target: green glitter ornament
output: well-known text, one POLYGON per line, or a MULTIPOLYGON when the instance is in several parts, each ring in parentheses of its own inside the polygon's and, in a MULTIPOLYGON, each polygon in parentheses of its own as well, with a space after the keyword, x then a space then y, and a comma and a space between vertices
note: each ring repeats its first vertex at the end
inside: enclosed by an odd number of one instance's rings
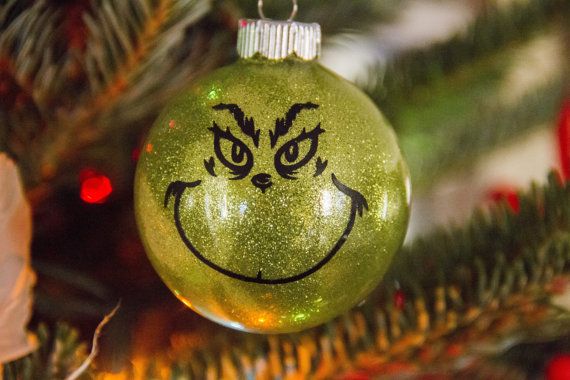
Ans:
POLYGON ((150 132, 138 165, 135 184, 135 201, 137 221, 149 258, 162 279, 180 300, 203 316, 232 328, 260 333, 279 333, 299 331, 325 322, 359 303, 379 282, 404 238, 408 219, 410 194, 408 173, 393 132, 371 100, 354 86, 316 63, 320 48, 320 27, 314 24, 265 20, 241 20, 238 47, 241 59, 202 80, 167 106, 150 132))

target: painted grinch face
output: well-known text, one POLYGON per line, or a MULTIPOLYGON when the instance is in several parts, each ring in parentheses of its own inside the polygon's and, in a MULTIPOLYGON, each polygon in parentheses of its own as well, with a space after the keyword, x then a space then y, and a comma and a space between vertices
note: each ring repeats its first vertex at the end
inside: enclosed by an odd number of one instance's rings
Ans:
MULTIPOLYGON (((262 284, 275 285, 298 281, 312 274, 321 268, 337 254, 348 238, 354 226, 357 214, 362 218, 364 209, 369 209, 366 199, 362 194, 342 183, 332 172, 330 178, 335 187, 350 200, 350 212, 346 227, 339 233, 338 238, 327 252, 323 252, 322 259, 301 272, 278 278, 265 278, 262 268, 253 276, 226 268, 209 257, 207 252, 200 251, 192 242, 191 233, 187 233, 181 221, 181 201, 185 192, 201 185, 201 179, 193 182, 174 181, 167 187, 164 205, 168 207, 170 198, 174 196, 174 219, 179 235, 186 246, 198 259, 211 268, 225 275, 238 280, 262 284)), ((250 150, 247 144, 239 138, 239 133, 251 141, 256 150, 260 148, 261 130, 256 129, 254 118, 246 116, 237 104, 225 104, 221 103, 213 107, 214 110, 230 112, 239 128, 234 135, 229 127, 223 129, 214 121, 210 130, 213 135, 213 150, 218 161, 229 170, 233 181, 244 180, 251 177, 251 184, 264 193, 273 186, 272 175, 268 173, 251 173, 254 166, 255 151, 250 150)), ((294 124, 297 115, 304 110, 317 110, 320 106, 310 102, 293 104, 283 118, 276 118, 275 129, 269 132, 268 146, 275 151, 273 163, 275 172, 284 179, 296 181, 299 170, 313 161, 318 151, 319 136, 325 132, 320 123, 308 132, 304 127, 301 132, 295 131, 294 124)), ((318 156, 314 163, 314 178, 323 175, 329 163, 318 156)), ((218 177, 215 170, 217 160, 213 157, 204 160, 205 170, 213 177, 218 177)))
POLYGON ((249 331, 278 333, 296 331, 325 322, 361 301, 379 282, 403 239, 407 222, 409 197, 407 171, 393 133, 373 103, 355 87, 315 63, 292 60, 273 62, 243 60, 210 74, 168 105, 151 129, 138 164, 135 182, 135 202, 138 226, 150 261, 163 280, 178 298, 202 315, 230 327, 249 331))

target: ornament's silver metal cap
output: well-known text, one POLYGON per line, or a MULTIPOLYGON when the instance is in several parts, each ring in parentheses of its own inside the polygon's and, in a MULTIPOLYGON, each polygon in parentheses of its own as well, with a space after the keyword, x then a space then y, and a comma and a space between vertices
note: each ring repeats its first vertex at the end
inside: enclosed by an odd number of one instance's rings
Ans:
POLYGON ((303 23, 290 21, 260 20, 240 19, 239 24, 237 48, 239 56, 243 58, 250 58, 257 55, 272 60, 282 60, 289 57, 296 57, 307 61, 316 59, 320 56, 321 50, 321 32, 320 25, 315 23, 303 23))

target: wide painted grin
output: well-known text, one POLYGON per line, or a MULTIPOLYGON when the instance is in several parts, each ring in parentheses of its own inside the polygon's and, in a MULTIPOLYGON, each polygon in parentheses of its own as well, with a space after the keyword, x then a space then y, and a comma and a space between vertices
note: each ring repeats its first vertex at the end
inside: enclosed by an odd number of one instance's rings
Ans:
POLYGON ((182 197, 186 189, 191 189, 200 185, 202 181, 189 182, 175 181, 169 185, 165 194, 164 207, 168 207, 170 199, 174 196, 174 219, 177 230, 181 238, 185 245, 198 259, 211 268, 229 277, 246 282, 270 285, 274 285, 285 284, 301 280, 311 275, 319 270, 329 262, 340 250, 348 238, 353 229, 357 215, 362 217, 364 210, 368 210, 368 203, 362 194, 357 191, 352 189, 340 182, 333 173, 331 177, 333 183, 338 190, 350 198, 351 202, 351 207, 348 222, 344 230, 334 245, 326 255, 317 263, 303 272, 286 277, 278 278, 264 278, 263 274, 260 270, 255 277, 242 274, 224 268, 210 260, 196 248, 188 237, 181 223, 180 207, 182 197))

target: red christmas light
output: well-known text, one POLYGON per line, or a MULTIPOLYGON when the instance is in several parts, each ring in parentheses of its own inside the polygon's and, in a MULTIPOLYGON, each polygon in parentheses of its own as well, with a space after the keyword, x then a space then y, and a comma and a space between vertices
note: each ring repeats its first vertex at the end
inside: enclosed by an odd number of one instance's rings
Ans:
POLYGON ((566 380, 570 379, 570 354, 564 354, 556 356, 547 364, 545 376, 547 380, 566 380))
POLYGON ((80 183, 80 197, 84 202, 92 204, 100 204, 105 202, 113 191, 112 185, 110 179, 102 173, 100 173, 93 169, 82 169, 79 175, 80 183))
POLYGON ((399 289, 395 291, 394 296, 394 305, 396 309, 401 310, 405 307, 404 306, 406 298, 404 292, 400 289, 399 289))
POLYGON ((563 102, 558 124, 557 133, 559 152, 560 164, 563 178, 566 182, 570 177, 570 99, 568 99, 563 102))
POLYGON ((138 147, 137 147, 133 149, 131 153, 131 158, 133 162, 137 162, 139 158, 141 153, 141 149, 138 147))
POLYGON ((506 202, 514 213, 520 213, 520 204, 517 192, 514 188, 507 186, 500 186, 492 189, 487 193, 487 198, 491 201, 495 203, 506 202))
POLYGON ((81 51, 85 50, 87 42, 87 27, 84 21, 84 15, 90 5, 86 2, 75 1, 73 2, 67 1, 64 5, 64 10, 63 12, 65 16, 62 21, 64 36, 67 38, 68 46, 73 49, 77 49, 81 51))

